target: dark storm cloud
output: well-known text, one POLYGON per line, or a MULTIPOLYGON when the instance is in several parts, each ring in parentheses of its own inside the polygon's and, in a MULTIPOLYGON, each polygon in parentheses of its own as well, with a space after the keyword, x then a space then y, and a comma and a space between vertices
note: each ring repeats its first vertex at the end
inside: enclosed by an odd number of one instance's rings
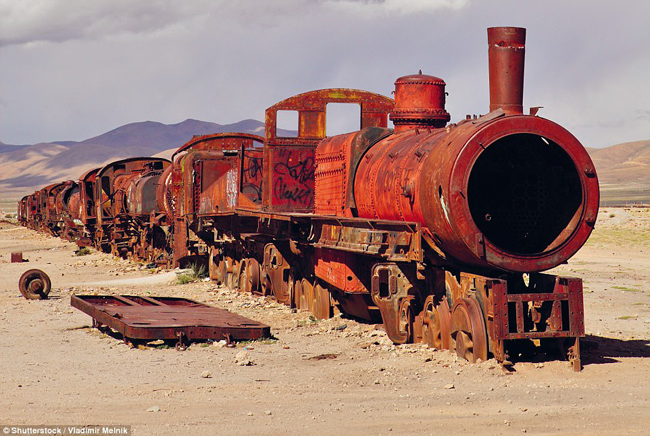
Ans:
POLYGON ((159 0, 140 2, 125 0, 31 0, 19 1, 5 0, 0 5, 0 46, 41 42, 63 42, 68 40, 101 38, 124 34, 146 34, 162 30, 191 18, 196 11, 184 5, 186 2, 159 0))
POLYGON ((360 88, 389 95, 394 78, 420 70, 444 78, 449 86, 448 109, 456 121, 468 113, 484 113, 487 108, 487 81, 486 26, 511 25, 528 27, 525 106, 544 105, 541 115, 567 126, 584 144, 601 146, 650 137, 650 120, 639 116, 648 113, 650 97, 647 73, 650 69, 648 3, 639 1, 613 5, 607 2, 550 0, 542 2, 498 1, 408 0, 140 1, 100 0, 0 1, 0 141, 21 143, 45 140, 83 139, 129 122, 149 119, 173 124, 189 117, 224 123, 246 118, 262 119, 265 108, 286 97, 307 90, 330 87, 360 88), (604 127, 604 119, 629 121, 604 127))

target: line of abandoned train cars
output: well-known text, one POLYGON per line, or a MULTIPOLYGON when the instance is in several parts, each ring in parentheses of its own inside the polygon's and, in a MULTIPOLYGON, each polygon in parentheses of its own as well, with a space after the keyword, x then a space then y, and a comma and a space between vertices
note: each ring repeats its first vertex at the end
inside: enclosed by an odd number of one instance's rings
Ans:
POLYGON ((152 158, 127 158, 87 172, 77 180, 48 186, 20 201, 19 216, 23 224, 119 255, 175 266, 200 256, 208 257, 210 277, 232 288, 274 297, 277 301, 312 312, 317 318, 327 318, 338 310, 351 316, 381 322, 393 343, 424 342, 438 348, 452 349, 471 362, 493 355, 503 363, 535 348, 557 347, 580 369, 579 337, 584 336, 582 280, 539 273, 565 262, 584 244, 594 227, 600 197, 594 165, 580 142, 561 126, 522 110, 525 28, 488 28, 490 97, 490 113, 451 124, 445 105, 445 81, 422 73, 397 79, 394 100, 371 92, 346 89, 327 89, 296 95, 266 109, 265 138, 249 134, 227 133, 195 137, 176 151, 171 160, 152 158), (360 130, 326 138, 326 109, 328 103, 351 103, 360 105, 360 130), (278 111, 297 111, 299 123, 297 137, 278 137, 276 129, 278 111), (389 115, 395 127, 387 129, 389 115))

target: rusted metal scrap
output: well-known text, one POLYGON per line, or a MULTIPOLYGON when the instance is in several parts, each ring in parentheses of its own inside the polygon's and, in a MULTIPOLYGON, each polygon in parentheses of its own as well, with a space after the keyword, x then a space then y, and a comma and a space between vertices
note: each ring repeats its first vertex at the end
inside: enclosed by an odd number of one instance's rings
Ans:
POLYGON ((183 349, 190 341, 201 340, 220 340, 225 339, 229 341, 252 340, 270 337, 270 327, 226 310, 213 307, 184 298, 116 295, 72 295, 70 305, 93 317, 93 327, 106 326, 122 334, 125 342, 130 343, 136 340, 150 341, 155 340, 177 340, 177 349, 183 349))
POLYGON ((38 269, 30 269, 21 276, 19 280, 19 290, 24 297, 31 300, 42 299, 47 299, 51 288, 51 282, 49 276, 44 272, 38 269))

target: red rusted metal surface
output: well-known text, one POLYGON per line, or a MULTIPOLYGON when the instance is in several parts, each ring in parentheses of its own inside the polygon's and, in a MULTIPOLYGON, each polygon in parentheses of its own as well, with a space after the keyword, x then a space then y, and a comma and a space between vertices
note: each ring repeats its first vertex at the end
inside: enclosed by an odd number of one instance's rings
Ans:
POLYGON ((189 341, 210 339, 215 340, 252 340, 270 337, 270 327, 226 310, 213 307, 184 298, 132 296, 72 295, 71 305, 92 317, 96 326, 107 326, 122 334, 125 340, 154 340, 159 339, 189 341))
POLYGON ((136 178, 127 185, 125 203, 127 212, 132 215, 143 215, 147 216, 154 212, 158 212, 156 198, 156 189, 158 184, 161 171, 154 171, 136 178))
POLYGON ((97 248, 122 257, 131 256, 136 259, 143 260, 147 259, 152 248, 153 238, 150 218, 159 212, 156 198, 156 186, 161 175, 171 163, 168 159, 140 157, 115 161, 100 169, 95 176, 93 197, 97 222, 92 237, 97 248))
POLYGON ((403 344, 413 341, 413 329, 415 296, 409 293, 411 286, 407 273, 402 267, 412 268, 411 264, 402 266, 393 263, 376 263, 372 269, 372 278, 371 293, 373 302, 379 307, 388 337, 396 344, 403 344))
POLYGON ((53 235, 58 236, 61 230, 62 222, 61 223, 62 216, 61 215, 63 206, 60 200, 58 200, 60 193, 62 192, 73 182, 69 181, 65 181, 49 185, 38 191, 39 202, 40 222, 37 227, 47 231, 53 235))
POLYGON ((20 263, 24 262, 23 255, 23 253, 21 252, 12 252, 11 255, 11 263, 20 263))
POLYGON ((157 208, 155 193, 155 183, 163 171, 171 163, 167 159, 142 157, 125 159, 113 162, 102 168, 97 174, 97 181, 95 189, 95 197, 103 200, 96 207, 99 225, 110 222, 120 215, 130 213, 134 215, 148 215, 157 208), (141 179, 147 179, 144 183, 141 179))
POLYGON ((121 214, 125 214, 132 210, 134 214, 149 214, 143 210, 155 207, 155 191, 152 185, 148 185, 146 191, 143 186, 133 192, 130 198, 128 191, 132 184, 142 177, 149 177, 153 174, 159 176, 170 163, 168 160, 160 158, 147 158, 141 157, 120 160, 110 163, 97 172, 94 195, 95 199, 102 199, 96 206, 96 215, 100 225, 110 222, 121 214))
POLYGON ((386 128, 376 127, 369 127, 357 132, 329 137, 320 142, 317 148, 315 157, 317 166, 314 176, 317 188, 315 194, 315 213, 321 215, 332 215, 352 217, 356 215, 356 207, 353 182, 356 169, 360 160, 367 150, 382 138, 389 136, 392 132, 386 128))
POLYGON ((179 265, 182 259, 208 252, 206 247, 199 240, 190 238, 190 233, 214 228, 215 220, 235 214, 236 208, 254 211, 260 209, 262 188, 261 165, 263 138, 256 135, 237 133, 222 133, 195 137, 177 150, 172 157, 173 161, 171 174, 164 182, 165 188, 158 191, 159 204, 163 203, 167 214, 173 213, 173 220, 167 218, 172 225, 173 265, 179 265))
POLYGON ((361 282, 362 275, 357 273, 357 269, 369 266, 363 265, 353 254, 343 251, 324 248, 316 248, 314 253, 315 263, 314 267, 316 276, 335 286, 346 293, 368 293, 368 285, 361 282))
POLYGON ((262 202, 262 194, 263 178, 262 174, 263 162, 263 148, 260 143, 260 147, 246 148, 243 151, 241 179, 240 193, 242 194, 239 199, 239 208, 254 209, 260 209, 262 202))
POLYGON ((260 270, 261 274, 260 277, 261 291, 263 295, 272 295, 279 302, 291 306, 292 302, 291 296, 292 292, 290 285, 294 280, 289 278, 290 272, 290 263, 291 255, 289 250, 284 250, 285 247, 270 243, 265 245, 263 261, 260 270))
POLYGON ((161 174, 156 190, 156 198, 158 209, 165 217, 165 222, 172 222, 175 213, 176 203, 176 199, 172 194, 172 174, 174 166, 172 164, 165 169, 165 171, 161 174))
POLYGON ((501 109, 507 114, 523 114, 523 85, 526 29, 514 27, 495 27, 488 29, 488 43, 490 94, 490 111, 501 109))
MULTIPOLYGON (((582 290, 582 280, 538 273, 532 274, 525 280, 522 276, 510 276, 506 278, 498 278, 462 272, 458 278, 448 272, 445 275, 446 293, 453 305, 452 313, 459 304, 463 305, 464 313, 456 317, 455 326, 452 321, 452 335, 457 342, 457 331, 463 331, 461 337, 465 346, 455 347, 458 353, 475 360, 485 354, 476 352, 483 349, 482 341, 484 336, 482 324, 490 344, 490 350, 499 361, 508 361, 508 345, 519 340, 550 341, 568 341, 568 356, 577 371, 581 369, 579 339, 585 335, 582 290), (480 318, 474 303, 470 304, 469 299, 475 300, 481 310, 480 318), (482 347, 469 350, 469 343, 479 343, 482 347), (468 353, 474 353, 472 358, 468 353), (476 334, 480 341, 476 341, 476 334)), ((565 342, 557 342, 561 345, 565 342)))
POLYGON ((260 146, 263 141, 262 137, 257 135, 244 133, 229 132, 225 133, 221 133, 195 136, 189 141, 176 150, 172 156, 172 161, 176 162, 178 157, 187 152, 196 151, 226 151, 226 156, 231 151, 239 151, 242 146, 248 149, 255 146, 256 141, 260 146))
POLYGON ((95 197, 97 173, 102 169, 100 168, 95 168, 88 171, 81 175, 79 179, 80 193, 80 199, 82 206, 81 220, 86 226, 95 224, 96 214, 95 197))
POLYGON ((326 109, 328 103, 348 103, 359 104, 361 111, 360 128, 373 127, 387 127, 387 114, 393 107, 394 101, 386 97, 365 91, 346 89, 326 89, 299 94, 275 104, 266 110, 264 161, 263 209, 269 211, 314 212, 314 195, 315 147, 326 135, 326 109), (278 137, 276 131, 278 111, 294 111, 298 113, 298 135, 294 138, 286 138, 278 137))
POLYGON ((74 182, 71 182, 68 187, 60 194, 61 200, 62 214, 66 215, 69 219, 76 220, 80 220, 82 212, 82 207, 80 189, 78 183, 74 182))
POLYGON ((83 232, 83 228, 81 220, 82 208, 79 184, 73 181, 69 181, 64 189, 57 195, 56 199, 57 209, 61 223, 61 229, 60 236, 65 239, 72 241, 76 241, 80 237, 83 232))
POLYGON ((375 144, 361 160, 355 175, 354 189, 357 211, 359 217, 418 222, 431 234, 430 243, 456 261, 480 267, 522 272, 541 271, 557 266, 573 255, 586 241, 592 230, 596 219, 599 200, 598 183, 594 166, 587 152, 574 136, 557 124, 538 117, 518 115, 509 116, 498 110, 480 118, 443 129, 407 131, 395 134, 375 144))
POLYGON ((28 210, 29 196, 25 196, 18 202, 17 213, 17 218, 20 224, 26 225, 29 219, 28 210))
POLYGON ((260 202, 261 177, 257 169, 260 164, 262 137, 249 134, 226 133, 195 137, 176 151, 173 156, 172 198, 182 199, 181 205, 177 205, 176 215, 180 217, 190 216, 232 214, 235 208, 240 205, 246 208, 257 208, 260 202))
POLYGON ((501 340, 506 340, 528 338, 547 338, 582 337, 585 333, 583 313, 582 283, 581 279, 560 277, 542 274, 531 275, 529 286, 519 292, 527 293, 507 293, 503 287, 497 288, 493 295, 496 319, 501 322, 495 326, 496 337, 501 340), (507 313, 513 314, 516 322, 512 323, 507 313))
POLYGON ((445 82, 441 78, 419 74, 401 77, 395 83, 395 106, 390 115, 390 119, 394 122, 396 132, 418 128, 443 128, 450 119, 450 115, 445 109, 445 82))
POLYGON ((35 229, 38 218, 40 214, 40 210, 38 198, 38 191, 27 197, 26 204, 26 223, 29 228, 35 229))
POLYGON ((488 354, 488 339, 485 327, 485 322, 481 308, 477 300, 473 297, 463 298, 456 301, 453 308, 451 318, 450 334, 454 339, 455 347, 457 355, 473 363, 480 359, 486 361, 488 354))
POLYGON ((70 190, 74 188, 78 183, 69 180, 62 183, 63 187, 56 193, 54 200, 55 206, 55 210, 58 217, 62 217, 63 215, 67 213, 67 198, 70 194, 70 190))

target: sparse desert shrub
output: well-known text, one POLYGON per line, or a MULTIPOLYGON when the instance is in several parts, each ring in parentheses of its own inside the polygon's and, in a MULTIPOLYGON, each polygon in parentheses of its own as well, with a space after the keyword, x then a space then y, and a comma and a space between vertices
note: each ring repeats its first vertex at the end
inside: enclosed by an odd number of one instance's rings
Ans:
POLYGON ((177 284, 179 284, 183 285, 189 283, 195 282, 196 278, 189 272, 188 273, 184 273, 177 276, 177 284))
POLYGON ((190 264, 190 268, 194 274, 198 279, 202 279, 207 277, 208 275, 205 265, 201 264, 190 264))
POLYGON ((197 281, 207 277, 207 273, 206 269, 204 265, 196 264, 189 264, 190 271, 186 272, 177 276, 177 284, 185 284, 197 281))
POLYGON ((631 292, 639 292, 639 290, 638 289, 622 286, 613 286, 613 289, 622 290, 622 291, 631 292))
POLYGON ((75 251, 75 255, 78 256, 83 256, 88 255, 92 253, 92 251, 90 248, 86 247, 81 247, 75 251))

